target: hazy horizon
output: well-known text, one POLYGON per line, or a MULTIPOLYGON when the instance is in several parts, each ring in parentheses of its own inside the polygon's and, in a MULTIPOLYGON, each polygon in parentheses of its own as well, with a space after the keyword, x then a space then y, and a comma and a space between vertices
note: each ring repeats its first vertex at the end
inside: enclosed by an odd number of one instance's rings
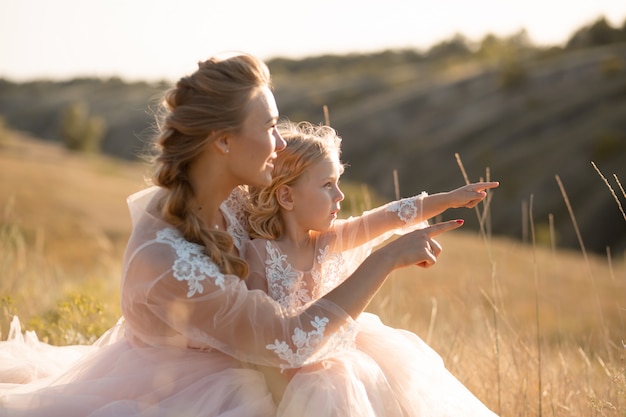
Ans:
POLYGON ((444 0, 437 2, 390 0, 383 3, 367 0, 328 0, 292 2, 285 0, 268 0, 264 2, 237 0, 212 4, 188 0, 173 2, 154 0, 94 0, 87 2, 76 0, 5 0, 0 5, 0 77, 16 81, 39 79, 65 79, 77 77, 120 77, 126 80, 172 80, 194 70, 197 61, 224 50, 243 50, 267 60, 275 57, 300 58, 325 54, 367 53, 390 49, 425 49, 458 33, 476 42, 489 33, 506 37, 525 29, 533 43, 540 46, 563 44, 575 31, 603 16, 613 25, 622 25, 626 19, 626 1, 604 0, 589 2, 499 0, 477 0, 471 3, 460 0, 444 0))

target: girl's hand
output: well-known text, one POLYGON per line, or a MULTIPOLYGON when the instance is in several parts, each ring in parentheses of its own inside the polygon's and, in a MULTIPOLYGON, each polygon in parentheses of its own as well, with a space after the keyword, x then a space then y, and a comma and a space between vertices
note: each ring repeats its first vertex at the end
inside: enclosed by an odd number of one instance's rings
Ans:
POLYGON ((477 182, 460 187, 452 191, 448 192, 449 204, 449 208, 462 208, 460 207, 470 208, 474 207, 487 197, 487 190, 498 187, 500 182, 477 182))

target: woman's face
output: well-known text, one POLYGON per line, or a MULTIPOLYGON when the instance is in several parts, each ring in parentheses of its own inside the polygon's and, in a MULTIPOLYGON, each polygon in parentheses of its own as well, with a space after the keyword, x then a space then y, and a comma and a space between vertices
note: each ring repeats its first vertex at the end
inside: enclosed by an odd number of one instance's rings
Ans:
POLYGON ((276 152, 281 150, 287 145, 276 128, 279 115, 274 97, 269 87, 261 87, 251 99, 246 106, 247 115, 239 132, 232 134, 228 142, 229 152, 231 158, 229 166, 231 172, 239 184, 245 184, 255 186, 270 186, 272 179, 273 162, 276 157, 276 152))

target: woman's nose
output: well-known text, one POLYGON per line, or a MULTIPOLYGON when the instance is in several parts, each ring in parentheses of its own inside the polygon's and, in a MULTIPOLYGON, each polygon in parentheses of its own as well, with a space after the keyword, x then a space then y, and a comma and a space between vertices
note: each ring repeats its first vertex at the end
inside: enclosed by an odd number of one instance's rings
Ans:
POLYGON ((274 129, 275 147, 275 151, 279 151, 285 148, 286 146, 286 142, 277 129, 274 129))

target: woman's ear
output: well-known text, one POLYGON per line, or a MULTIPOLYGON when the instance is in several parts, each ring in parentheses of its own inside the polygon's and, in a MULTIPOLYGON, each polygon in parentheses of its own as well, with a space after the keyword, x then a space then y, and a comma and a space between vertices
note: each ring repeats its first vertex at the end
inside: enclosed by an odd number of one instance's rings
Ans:
POLYGON ((228 133, 224 132, 218 132, 214 133, 215 137, 213 141, 213 142, 216 148, 220 153, 224 154, 228 154, 230 150, 229 148, 229 144, 230 140, 228 133))
POLYGON ((291 189, 288 185, 282 185, 279 186, 276 190, 276 198, 279 205, 284 209, 288 211, 292 210, 294 205, 291 189))

